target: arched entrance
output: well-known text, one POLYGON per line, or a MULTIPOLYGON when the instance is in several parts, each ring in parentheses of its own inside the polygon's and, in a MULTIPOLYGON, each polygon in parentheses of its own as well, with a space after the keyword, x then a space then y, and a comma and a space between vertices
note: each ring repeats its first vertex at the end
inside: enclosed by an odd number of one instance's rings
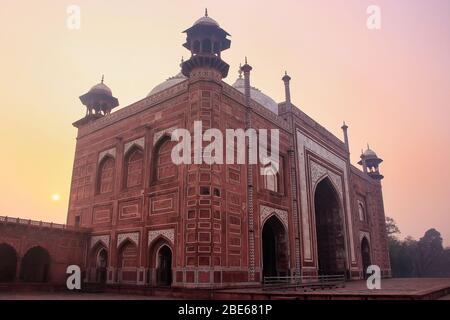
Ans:
POLYGON ((157 276, 157 282, 158 286, 170 286, 172 283, 172 253, 170 249, 167 245, 162 245, 158 251, 157 266, 156 272, 157 276))
POLYGON ((282 223, 276 216, 271 216, 264 224, 262 232, 262 249, 263 277, 286 276, 289 272, 287 249, 287 237, 285 229, 282 223))
POLYGON ((365 280, 368 277, 367 272, 367 268, 371 265, 370 246, 368 241, 366 237, 363 237, 362 241, 361 242, 361 252, 363 271, 363 276, 365 280))
POLYGON ((345 274, 346 267, 345 248, 345 242, 342 217, 341 214, 341 207, 338 195, 330 180, 326 177, 316 187, 314 198, 315 217, 318 261, 318 271, 319 275, 330 275, 345 274))
POLYGON ((16 252, 14 248, 7 244, 0 244, 0 283, 8 282, 12 282, 15 280, 17 264, 17 256, 16 252))
POLYGON ((21 266, 20 279, 25 282, 48 282, 49 280, 50 256, 47 250, 39 246, 31 248, 27 251, 22 260, 21 266))

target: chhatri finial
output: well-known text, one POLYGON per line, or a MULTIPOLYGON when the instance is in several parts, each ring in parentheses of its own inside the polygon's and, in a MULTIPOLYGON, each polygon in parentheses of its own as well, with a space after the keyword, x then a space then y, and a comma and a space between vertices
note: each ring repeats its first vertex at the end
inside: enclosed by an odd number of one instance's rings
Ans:
POLYGON ((208 10, 209 9, 205 8, 205 17, 208 17, 208 10))
POLYGON ((104 82, 104 75, 102 75, 101 83, 103 84, 104 82))
POLYGON ((370 148, 369 143, 367 143, 367 148, 369 151, 370 148))
POLYGON ((245 64, 248 64, 247 60, 247 56, 245 56, 245 64))
POLYGON ((241 65, 240 63, 238 72, 239 76, 239 79, 243 78, 242 77, 242 72, 243 74, 242 67, 242 63, 241 65))

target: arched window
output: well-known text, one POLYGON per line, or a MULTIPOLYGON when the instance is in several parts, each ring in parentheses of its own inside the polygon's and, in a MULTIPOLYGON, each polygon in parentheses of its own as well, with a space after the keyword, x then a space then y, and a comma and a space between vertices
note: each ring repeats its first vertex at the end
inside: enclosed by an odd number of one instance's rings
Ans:
POLYGON ((210 39, 204 39, 202 42, 202 52, 205 53, 211 53, 212 51, 212 44, 210 39))
POLYGON ((279 173, 277 172, 269 165, 268 167, 264 168, 263 183, 264 189, 275 192, 279 192, 279 173))
POLYGON ((200 52, 200 42, 201 41, 198 40, 194 41, 193 48, 194 55, 195 54, 201 53, 200 52))
POLYGON ((114 170, 115 162, 114 158, 110 156, 106 156, 100 163, 98 171, 98 193, 102 194, 110 192, 112 192, 113 188, 114 174, 114 170))
POLYGON ((138 147, 134 147, 128 151, 125 157, 125 167, 124 171, 125 175, 124 180, 124 184, 125 188, 129 188, 143 184, 142 183, 143 175, 144 155, 142 149, 138 147))
POLYGON ((177 142, 170 140, 170 137, 166 136, 155 146, 153 166, 153 182, 164 181, 168 179, 173 179, 177 177, 177 165, 174 164, 171 158, 171 154, 173 148, 177 142))
POLYGON ((360 221, 366 221, 366 215, 365 210, 363 204, 364 203, 358 202, 358 210, 360 221))

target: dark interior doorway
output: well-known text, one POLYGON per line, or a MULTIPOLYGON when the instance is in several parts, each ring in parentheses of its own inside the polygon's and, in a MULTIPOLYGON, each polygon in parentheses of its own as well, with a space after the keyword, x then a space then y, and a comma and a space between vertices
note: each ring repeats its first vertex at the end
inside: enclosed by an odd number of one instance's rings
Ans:
POLYGON ((17 264, 17 256, 16 252, 14 248, 7 244, 0 244, 0 283, 16 281, 15 280, 17 264))
POLYGON ((287 250, 287 239, 284 227, 280 220, 274 215, 265 222, 262 232, 263 277, 287 276, 289 272, 287 250))
POLYGON ((21 269, 21 274, 20 279, 25 282, 48 282, 49 280, 50 257, 48 251, 41 247, 37 246, 29 249, 25 255, 22 260, 21 269))
POLYGON ((160 286, 170 286, 172 283, 172 253, 169 247, 164 245, 159 249, 158 253, 157 280, 157 284, 160 286))
POLYGON ((361 253, 363 269, 363 273, 364 279, 367 279, 368 275, 367 274, 367 269, 371 264, 370 248, 369 243, 366 237, 363 237, 362 241, 361 242, 361 253))
POLYGON ((345 274, 346 268, 345 245, 344 233, 340 207, 340 203, 338 195, 330 180, 326 178, 317 185, 314 198, 317 246, 318 258, 318 271, 319 275, 332 275, 345 274))

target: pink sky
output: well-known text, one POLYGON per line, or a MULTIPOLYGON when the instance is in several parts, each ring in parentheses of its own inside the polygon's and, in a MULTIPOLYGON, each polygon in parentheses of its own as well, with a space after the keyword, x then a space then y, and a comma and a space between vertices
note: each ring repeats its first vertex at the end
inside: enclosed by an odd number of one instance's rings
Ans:
POLYGON ((450 2, 446 0, 418 1, 394 0, 236 1, 129 1, 109 0, 41 1, 2 0, 0 15, 0 94, 2 123, 0 130, 2 153, 0 159, 0 214, 64 223, 66 216, 76 132, 71 123, 83 116, 85 111, 77 98, 105 76, 105 80, 123 107, 142 98, 156 85, 177 72, 180 59, 189 55, 181 45, 185 38, 181 32, 203 14, 204 8, 231 34, 232 46, 222 57, 231 65, 230 75, 224 80, 232 84, 237 76, 237 67, 246 55, 253 67, 252 84, 279 102, 283 100, 283 86, 280 79, 286 69, 292 77, 292 98, 294 103, 340 138, 342 120, 348 122, 353 163, 357 162, 361 148, 368 142, 384 161, 381 167, 386 215, 396 220, 403 234, 419 238, 428 228, 435 227, 442 233, 446 244, 450 244, 449 202, 450 190, 450 78, 450 22, 448 18, 450 2), (71 3, 81 7, 81 28, 78 32, 66 29, 66 7, 71 3), (379 5, 382 15, 381 30, 371 31, 366 28, 366 8, 372 4, 379 5), (60 201, 52 201, 52 194, 60 194, 60 201))

